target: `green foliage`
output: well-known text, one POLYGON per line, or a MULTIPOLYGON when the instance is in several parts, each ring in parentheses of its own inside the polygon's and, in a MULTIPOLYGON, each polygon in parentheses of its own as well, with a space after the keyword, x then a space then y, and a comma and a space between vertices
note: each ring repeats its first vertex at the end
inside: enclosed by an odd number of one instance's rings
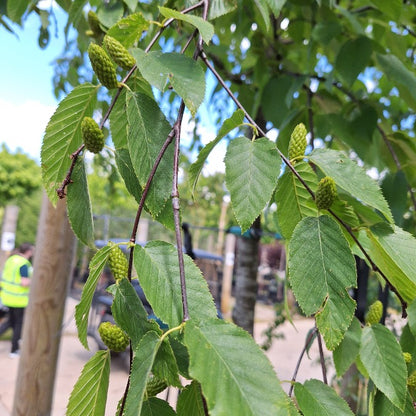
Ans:
MULTIPOLYGON (((288 244, 288 278, 296 300, 306 315, 314 315, 318 329, 332 353, 338 378, 343 376, 354 363, 366 380, 367 414, 415 414, 406 381, 416 364, 404 362, 403 351, 415 355, 416 241, 413 234, 415 223, 416 150, 412 109, 416 109, 416 78, 414 68, 414 33, 411 29, 416 13, 411 2, 376 0, 370 2, 281 0, 212 0, 209 10, 200 11, 196 0, 126 2, 61 2, 78 34, 67 69, 57 66, 56 91, 72 91, 62 100, 47 126, 41 153, 43 183, 52 202, 66 193, 68 212, 73 230, 81 242, 92 247, 98 231, 93 228, 92 213, 98 202, 113 212, 129 212, 134 225, 125 238, 135 234, 142 207, 167 228, 180 230, 180 221, 191 217, 215 224, 225 191, 229 192, 235 220, 245 232, 267 207, 276 208, 276 224, 288 244), (398 342, 394 333, 379 323, 363 328, 354 316, 356 305, 349 292, 357 286, 354 254, 366 260, 380 280, 393 290, 410 316, 398 342), (184 139, 183 108, 197 121, 205 114, 199 111, 205 99, 217 128, 216 138, 201 149, 198 134, 187 148, 191 162, 182 164, 185 173, 179 176, 179 139, 184 139), (95 156, 92 172, 87 175, 82 145, 81 122, 92 115, 101 117, 100 126, 110 120, 110 139, 115 154, 106 149, 95 156), (102 68, 101 42, 105 32, 130 51, 138 66, 121 87, 111 60, 102 68), (87 49, 92 40, 84 33, 88 25, 84 10, 93 5, 97 20, 91 27, 97 61, 94 70, 103 83, 118 90, 110 93, 84 81, 87 49), (229 139, 225 160, 225 176, 199 177, 213 149, 225 138, 229 139), (325 176, 331 177, 339 195, 322 206, 317 184, 325 176), (254 136, 232 138, 230 133, 248 123, 254 136), (290 144, 294 126, 308 126, 309 132, 302 128, 302 143, 290 144), (206 98, 206 67, 216 80, 206 98), (207 182, 213 182, 214 197, 204 190, 207 182), (275 127, 276 142, 264 136, 275 127), (189 197, 189 203, 180 205, 178 195, 189 197), (319 216, 314 199, 326 214, 319 216), (199 205, 201 214, 188 212, 199 205)), ((266 357, 246 332, 217 317, 217 310, 202 274, 190 257, 183 257, 179 230, 175 246, 158 240, 134 247, 132 275, 121 278, 112 289, 114 319, 132 341, 133 361, 123 415, 172 415, 176 412, 164 401, 146 395, 147 382, 154 375, 168 385, 180 386, 179 373, 192 383, 180 394, 176 414, 217 415, 278 415, 353 414, 334 389, 315 379, 295 384, 296 406, 286 394, 266 357), (170 328, 164 331, 148 317, 129 280, 137 276, 156 316, 170 328)), ((80 402, 89 414, 103 414, 108 377, 109 355, 100 352, 86 365, 67 407, 75 415, 80 402)), ((88 315, 97 282, 110 254, 109 245, 95 253, 75 316, 81 343, 87 348, 88 315)), ((6 18, 19 23, 29 6, 28 1, 7 2, 6 18)))
POLYGON ((77 416, 81 414, 95 416, 103 416, 105 413, 105 408, 110 372, 110 350, 97 351, 94 356, 86 363, 79 378, 76 383, 69 399, 66 415, 77 416), (84 393, 87 388, 89 392, 88 396, 84 393))
POLYGON ((32 193, 41 188, 41 176, 39 168, 36 163, 20 150, 12 154, 3 143, 1 147, 0 156, 0 206, 4 206, 11 203, 18 204, 19 200, 26 196, 31 196, 32 193))

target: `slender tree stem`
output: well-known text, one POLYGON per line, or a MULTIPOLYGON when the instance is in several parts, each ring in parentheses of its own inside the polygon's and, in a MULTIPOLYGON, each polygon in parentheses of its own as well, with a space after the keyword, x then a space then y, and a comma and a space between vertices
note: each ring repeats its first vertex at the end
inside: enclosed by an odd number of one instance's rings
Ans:
POLYGON ((317 331, 317 327, 314 327, 310 332, 310 333, 305 342, 305 344, 301 352, 296 365, 291 381, 292 382, 288 393, 289 397, 291 397, 293 392, 294 384, 296 380, 297 374, 299 370, 303 357, 317 331))
POLYGON ((327 372, 325 363, 325 359, 323 349, 322 340, 321 335, 317 328, 316 329, 317 337, 318 341, 318 345, 320 358, 321 369, 322 367, 323 382, 326 384, 328 384, 327 376, 327 372))
POLYGON ((56 190, 57 194, 60 199, 63 199, 65 196, 65 190, 68 184, 69 184, 73 181, 71 179, 72 173, 79 155, 86 145, 82 144, 77 150, 70 155, 71 160, 71 164, 66 176, 60 187, 56 190))

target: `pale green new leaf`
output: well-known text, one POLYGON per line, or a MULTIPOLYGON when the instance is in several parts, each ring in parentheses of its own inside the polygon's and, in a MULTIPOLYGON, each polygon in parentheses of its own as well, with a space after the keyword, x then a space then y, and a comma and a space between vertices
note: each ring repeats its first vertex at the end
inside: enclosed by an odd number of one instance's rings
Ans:
POLYGON ((136 13, 128 16, 120 20, 113 26, 108 30, 107 34, 113 37, 123 44, 127 48, 133 46, 141 37, 143 32, 149 28, 149 22, 145 19, 141 13, 136 13))
POLYGON ((380 224, 366 230, 366 234, 360 231, 359 238, 360 242, 368 247, 368 251, 372 259, 380 270, 386 275, 390 282, 399 292, 405 302, 412 302, 416 297, 416 259, 414 254, 416 249, 416 239, 409 233, 396 226, 391 228, 386 225, 380 224))
POLYGON ((190 375, 201 383, 203 393, 211 416, 227 415, 262 416, 266 415, 285 416, 298 414, 290 400, 282 388, 273 368, 267 358, 253 339, 247 332, 231 323, 218 319, 214 320, 210 319, 199 323, 191 320, 186 323, 185 330, 185 343, 188 348, 190 359, 190 375))
POLYGON ((254 0, 254 2, 256 5, 264 21, 265 25, 266 31, 269 31, 270 25, 270 18, 267 4, 266 0, 254 0))
POLYGON ((234 129, 242 125, 245 117, 244 113, 240 108, 233 113, 231 117, 224 121, 222 125, 216 138, 206 145, 199 153, 196 161, 190 166, 189 171, 189 178, 188 180, 192 188, 193 193, 194 192, 198 179, 203 168, 204 164, 213 148, 219 143, 221 139, 234 129))
POLYGON ((88 350, 87 333, 88 319, 92 300, 98 280, 100 277, 108 258, 111 248, 112 247, 106 246, 97 251, 97 252, 92 259, 89 266, 89 276, 83 288, 80 301, 75 308, 75 319, 78 332, 78 336, 83 346, 88 350))
POLYGON ((125 408, 123 416, 136 416, 141 414, 141 410, 145 396, 146 386, 161 341, 159 336, 155 331, 150 331, 144 335, 134 352, 134 356, 132 364, 130 379, 130 384, 126 400, 125 408))
POLYGON ((67 188, 67 207, 69 220, 73 231, 80 241, 91 248, 95 248, 94 237, 94 227, 91 204, 88 187, 85 165, 83 158, 78 158, 71 177, 72 181, 67 188))
POLYGON ((244 233, 259 215, 269 201, 276 186, 277 181, 280 169, 280 159, 275 144, 267 138, 262 138, 252 141, 245 137, 238 137, 231 141, 228 147, 225 158, 225 175, 226 185, 229 190, 234 214, 244 233))
MULTIPOLYGON (((151 397, 143 403, 141 411, 140 416, 175 416, 176 414, 172 408, 167 401, 160 399, 156 397, 151 397)), ((191 416, 192 414, 187 415, 191 416)))
POLYGON ((294 389, 297 401, 301 411, 304 416, 330 416, 334 415, 341 416, 353 416, 354 414, 351 410, 346 402, 330 387, 319 380, 312 379, 306 381, 304 384, 296 383, 294 389))
POLYGON ((148 321, 146 311, 134 288, 127 278, 122 278, 115 287, 114 300, 112 306, 112 312, 116 322, 127 334, 131 340, 133 349, 135 349, 143 336, 149 331, 160 332, 158 325, 154 322, 148 321))
POLYGON ((337 222, 328 216, 324 215, 319 217, 307 217, 301 220, 294 230, 289 245, 289 277, 292 289, 299 304, 307 316, 316 313, 317 325, 324 338, 328 349, 333 350, 341 341, 354 316, 355 302, 348 293, 348 289, 356 286, 356 270, 354 257, 347 242, 337 222))
POLYGON ((95 352, 97 353, 86 363, 74 387, 69 399, 66 411, 66 416, 104 416, 106 404, 109 381, 110 367, 110 352, 108 349, 95 352))
POLYGON ((134 48, 131 52, 135 58, 139 69, 144 78, 151 84, 163 92, 168 87, 168 82, 183 100, 186 106, 194 117, 198 108, 204 100, 206 86, 204 72, 201 66, 194 60, 182 54, 176 53, 164 53, 157 51, 146 53, 142 50, 134 48))
POLYGON ((356 163, 347 157, 341 152, 330 149, 315 149, 308 157, 310 161, 317 165, 326 175, 332 177, 338 186, 348 192, 363 203, 380 211, 389 222, 393 222, 392 214, 388 205, 377 182, 370 178, 366 173, 363 168, 359 167, 356 163))
POLYGON ((361 325, 357 318, 353 318, 352 322, 340 344, 336 348, 333 352, 333 358, 337 375, 337 377, 342 377, 349 368, 353 363, 357 357, 359 353, 360 346, 361 340, 361 325))
POLYGON ((387 398, 399 409, 404 410, 407 391, 406 383, 407 381, 407 371, 401 348, 392 332, 381 324, 373 324, 375 325, 365 327, 362 334, 360 353, 361 360, 375 386, 386 395, 387 398))
MULTIPOLYGON (((290 240, 293 230, 301 219, 307 216, 317 216, 317 208, 309 193, 297 177, 288 169, 279 177, 275 197, 275 201, 277 205, 277 215, 279 226, 283 236, 286 240, 290 240)), ((317 187, 318 180, 315 173, 308 163, 301 162, 296 164, 295 168, 307 185, 315 192, 317 187)))
POLYGON ((160 12, 164 17, 171 18, 182 21, 186 22, 197 28, 204 42, 208 45, 214 34, 214 28, 212 24, 201 18, 201 17, 189 14, 184 14, 174 10, 164 7, 159 7, 160 12))
POLYGON ((205 412, 202 397, 201 387, 199 383, 194 380, 191 384, 187 386, 182 390, 180 395, 179 395, 176 408, 178 416, 205 416, 205 412))
POLYGON ((72 161, 69 156, 78 149, 82 143, 81 127, 81 122, 85 116, 91 116, 96 102, 96 95, 98 87, 88 83, 75 87, 60 103, 57 109, 51 118, 46 128, 41 150, 41 157, 42 179, 48 196, 52 203, 56 203, 58 197, 55 190, 59 188, 67 173, 72 161))
MULTIPOLYGON (((126 97, 127 101, 128 137, 128 145, 131 161, 137 177, 143 189, 147 182, 156 160, 171 130, 170 125, 154 100, 144 94, 139 93, 133 94, 128 92, 126 97)), ((146 200, 147 207, 153 216, 157 215, 163 207, 170 196, 172 187, 171 183, 173 175, 173 146, 169 146, 159 164, 148 193, 146 200)))
MULTIPOLYGON (((183 316, 178 256, 175 246, 161 241, 152 241, 143 248, 137 244, 134 250, 134 264, 139 280, 147 298, 153 308, 155 315, 172 328, 178 326, 182 321, 183 316)), ((206 281, 198 268, 189 256, 184 255, 184 259, 188 304, 190 317, 196 319, 206 319, 217 315, 216 309, 206 281)))

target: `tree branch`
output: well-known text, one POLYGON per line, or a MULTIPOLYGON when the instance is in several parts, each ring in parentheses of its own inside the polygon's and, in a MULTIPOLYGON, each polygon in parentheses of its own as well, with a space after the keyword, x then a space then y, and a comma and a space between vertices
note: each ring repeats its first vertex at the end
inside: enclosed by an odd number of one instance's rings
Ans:
POLYGON ((321 335, 317 328, 316 329, 317 337, 318 341, 318 345, 320 358, 320 362, 322 370, 323 378, 323 382, 328 385, 327 374, 327 372, 325 362, 325 357, 324 357, 322 341, 321 335))

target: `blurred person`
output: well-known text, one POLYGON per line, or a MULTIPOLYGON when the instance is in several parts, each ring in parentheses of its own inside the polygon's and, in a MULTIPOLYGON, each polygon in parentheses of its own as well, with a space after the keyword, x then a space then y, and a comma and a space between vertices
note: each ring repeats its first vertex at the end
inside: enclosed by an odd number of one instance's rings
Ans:
POLYGON ((30 260, 34 252, 34 246, 29 243, 24 243, 18 248, 18 252, 8 258, 4 266, 1 284, 1 301, 9 310, 9 324, 13 331, 10 357, 15 357, 19 355, 19 341, 21 337, 22 328, 25 308, 27 307, 29 298, 30 279, 33 273, 33 269, 30 260))

